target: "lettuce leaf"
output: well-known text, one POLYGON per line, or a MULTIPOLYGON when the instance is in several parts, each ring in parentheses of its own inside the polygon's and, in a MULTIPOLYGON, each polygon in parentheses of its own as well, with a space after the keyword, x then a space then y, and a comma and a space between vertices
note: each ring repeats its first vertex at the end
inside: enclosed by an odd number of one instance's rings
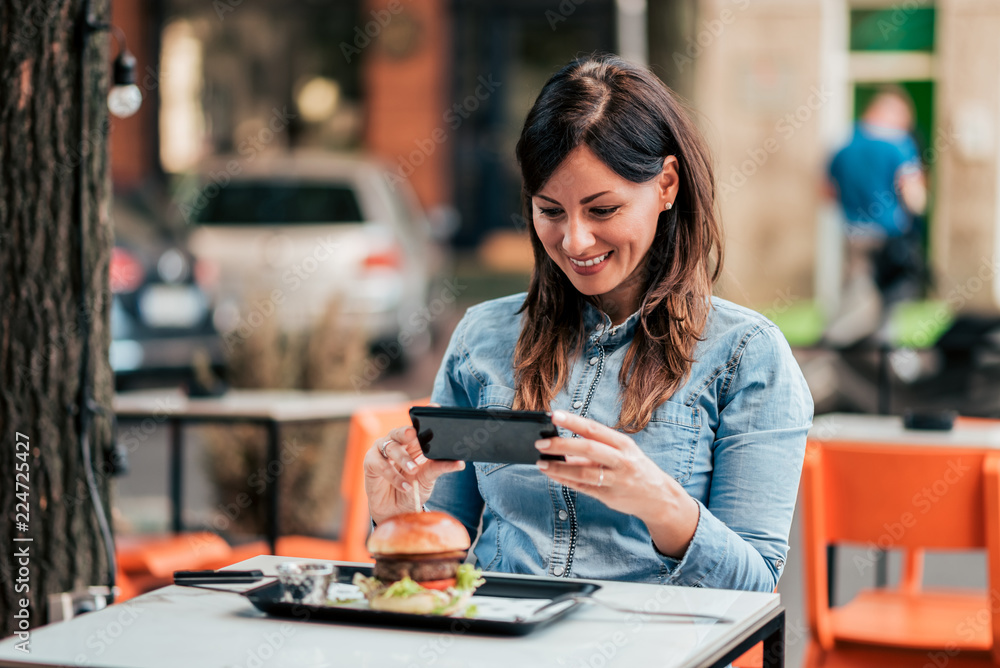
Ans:
POLYGON ((458 566, 456 573, 456 584, 454 588, 461 591, 473 591, 487 581, 481 577, 482 571, 470 564, 462 564, 458 566))
MULTIPOLYGON (((438 606, 432 610, 430 614, 437 615, 442 615, 450 608, 460 605, 464 600, 468 598, 468 592, 461 592, 453 587, 448 590, 451 594, 442 596, 438 606)), ((452 611, 451 614, 453 614, 458 611, 452 611)), ((439 592, 443 594, 445 592, 439 592)))
POLYGON ((397 597, 406 597, 424 591, 424 587, 418 584, 409 577, 406 577, 393 583, 387 588, 383 595, 390 598, 397 597))
POLYGON ((352 583, 359 588, 364 595, 368 598, 370 598, 378 593, 383 586, 380 580, 373 577, 366 576, 359 572, 353 576, 352 583))
POLYGON ((387 586, 376 578, 357 573, 353 576, 352 583, 370 600, 377 596, 393 598, 401 598, 425 592, 431 592, 438 601, 438 607, 430 614, 440 614, 445 610, 454 605, 459 603, 461 598, 469 596, 477 588, 485 583, 485 579, 481 577, 482 571, 470 564, 463 564, 458 566, 455 577, 456 585, 444 591, 428 590, 410 578, 406 577, 387 586))

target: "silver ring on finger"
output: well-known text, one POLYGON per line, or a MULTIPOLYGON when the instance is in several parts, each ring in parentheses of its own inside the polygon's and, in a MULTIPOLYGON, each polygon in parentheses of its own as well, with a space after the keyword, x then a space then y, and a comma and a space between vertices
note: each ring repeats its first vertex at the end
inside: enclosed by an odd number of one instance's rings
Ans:
POLYGON ((599 478, 598 480, 597 487, 602 487, 603 485, 605 470, 603 466, 604 465, 600 465, 600 469, 599 478))
POLYGON ((386 449, 388 445, 392 440, 391 438, 387 438, 377 447, 380 453, 383 458, 388 460, 388 455, 387 457, 386 449))

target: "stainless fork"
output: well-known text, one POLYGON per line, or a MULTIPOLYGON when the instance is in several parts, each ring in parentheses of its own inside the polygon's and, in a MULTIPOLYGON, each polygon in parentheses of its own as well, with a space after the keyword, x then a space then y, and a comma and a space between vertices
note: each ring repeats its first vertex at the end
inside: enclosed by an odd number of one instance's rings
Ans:
POLYGON ((597 605, 613 611, 628 614, 645 615, 665 618, 664 621, 681 623, 686 622, 711 622, 723 624, 731 624, 735 621, 724 616, 698 613, 677 612, 647 611, 619 606, 587 595, 573 594, 567 594, 562 596, 558 596, 536 610, 530 616, 519 616, 514 619, 519 623, 527 621, 542 612, 568 601, 597 605))

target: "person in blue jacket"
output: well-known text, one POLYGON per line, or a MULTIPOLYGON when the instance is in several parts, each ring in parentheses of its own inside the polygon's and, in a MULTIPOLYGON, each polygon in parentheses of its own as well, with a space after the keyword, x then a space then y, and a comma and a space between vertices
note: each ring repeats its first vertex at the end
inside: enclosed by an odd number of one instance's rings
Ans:
POLYGON ((886 85, 878 91, 868 103, 855 127, 851 140, 835 154, 829 165, 830 186, 840 206, 845 225, 846 243, 845 277, 838 311, 832 319, 825 336, 827 343, 840 346, 850 345, 876 332, 885 321, 887 308, 899 300, 916 296, 921 286, 923 267, 921 231, 914 224, 926 207, 926 185, 918 148, 911 134, 914 122, 913 102, 902 88, 886 85))
POLYGON ((547 82, 528 114, 516 150, 523 177, 523 199, 535 261, 529 291, 470 307, 454 333, 433 386, 432 401, 445 406, 550 410, 561 435, 536 442, 539 452, 565 455, 565 462, 541 460, 534 465, 431 461, 422 456, 413 427, 399 427, 374 443, 365 457, 366 489, 374 522, 415 509, 414 488, 424 508, 448 512, 467 526, 479 567, 494 571, 767 591, 773 590, 782 571, 812 408, 811 396, 787 343, 775 325, 757 313, 712 296, 712 286, 721 269, 721 229, 715 210, 712 162, 704 141, 673 93, 647 70, 612 56, 592 56, 572 61, 547 82))

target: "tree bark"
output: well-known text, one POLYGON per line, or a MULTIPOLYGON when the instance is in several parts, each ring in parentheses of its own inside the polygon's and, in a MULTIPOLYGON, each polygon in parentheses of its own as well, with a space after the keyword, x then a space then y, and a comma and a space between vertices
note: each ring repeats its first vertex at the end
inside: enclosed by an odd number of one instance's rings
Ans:
MULTIPOLYGON (((108 359, 110 297, 108 276, 112 233, 108 214, 109 182, 107 140, 108 32, 82 33, 86 0, 0 1, 0 319, 0 637, 24 630, 16 615, 27 598, 30 630, 47 622, 47 595, 107 583, 107 556, 87 487, 80 441, 82 377, 90 385, 98 413, 88 421, 93 467, 106 513, 110 516, 109 481, 105 464, 112 439, 111 423, 112 377, 108 359), (81 239, 85 254, 81 271, 81 239)), ((99 21, 108 21, 108 0, 94 0, 92 9, 99 21)))

